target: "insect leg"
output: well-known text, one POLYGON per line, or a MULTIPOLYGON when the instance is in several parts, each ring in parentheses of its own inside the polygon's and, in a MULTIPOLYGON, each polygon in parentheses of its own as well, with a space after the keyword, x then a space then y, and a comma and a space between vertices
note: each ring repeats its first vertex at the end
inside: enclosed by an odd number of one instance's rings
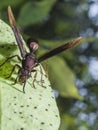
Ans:
MULTIPOLYGON (((43 69, 38 70, 34 70, 34 69, 30 72, 38 71, 43 75, 47 77, 46 74, 45 74, 41 71, 39 71, 43 69)), ((39 64, 40 68, 41 68, 41 67, 40 63, 38 63, 33 67, 37 67, 39 64)))
MULTIPOLYGON (((17 64, 16 63, 8 77, 6 78, 10 78, 16 67, 18 67, 20 70, 21 67, 17 64)), ((17 76, 14 82, 14 83, 11 84, 14 85, 17 83, 18 76, 17 76)))
POLYGON ((14 83, 11 84, 14 85, 17 83, 18 76, 17 76, 14 82, 14 83))
POLYGON ((33 70, 33 72, 35 72, 34 76, 33 83, 32 83, 34 88, 36 88, 34 83, 36 80, 37 74, 37 70, 33 70))
MULTIPOLYGON (((33 69, 32 72, 35 72, 33 82, 32 83, 34 88, 36 88, 34 83, 35 83, 37 75, 37 72, 38 70, 33 69)), ((45 88, 46 88, 43 84, 42 76, 43 74, 41 66, 40 67, 41 79, 41 86, 45 88)))
POLYGON ((26 82, 24 82, 23 89, 23 93, 25 93, 25 88, 26 82))
POLYGON ((46 67, 45 68, 46 76, 48 79, 48 60, 46 60, 46 67))
MULTIPOLYGON (((47 76, 45 75, 44 74, 42 70, 41 66, 38 62, 38 65, 37 63, 35 67, 39 65, 40 65, 40 70, 39 70, 41 74, 41 86, 45 88, 46 88, 43 84, 43 80, 42 75, 47 76)), ((33 83, 32 82, 34 89, 35 87, 34 81, 35 82, 36 81, 37 73, 38 70, 33 69, 31 72, 35 72, 34 76, 33 83)))
POLYGON ((21 58, 17 55, 13 55, 15 56, 8 57, 0 66, 0 67, 4 65, 4 64, 12 59, 12 58, 17 57, 20 62, 21 60, 21 58))
POLYGON ((41 78, 41 86, 45 88, 46 88, 43 84, 44 81, 42 77, 43 74, 41 66, 40 67, 41 78))
POLYGON ((16 67, 18 67, 20 70, 21 67, 17 64, 15 64, 11 72, 6 78, 10 78, 16 67))

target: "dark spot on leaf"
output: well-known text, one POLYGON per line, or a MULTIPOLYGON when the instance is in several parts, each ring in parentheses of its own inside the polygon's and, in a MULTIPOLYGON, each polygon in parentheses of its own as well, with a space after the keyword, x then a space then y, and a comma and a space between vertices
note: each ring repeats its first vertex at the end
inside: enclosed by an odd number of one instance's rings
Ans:
POLYGON ((22 104, 20 107, 24 107, 22 104))
POLYGON ((29 115, 32 117, 33 117, 33 115, 29 115))
POLYGON ((50 106, 50 104, 47 105, 50 106))
POLYGON ((17 103, 13 104, 16 105, 16 104, 17 103))
POLYGON ((54 115, 57 117, 58 117, 58 115, 54 115))
POLYGON ((22 115, 21 118, 24 118, 22 115))
POLYGON ((37 106, 35 106, 34 109, 37 109, 37 106))
POLYGON ((53 99, 54 99, 53 95, 52 98, 53 99))
POLYGON ((32 97, 29 97, 29 99, 32 99, 32 97))
POLYGON ((15 110, 14 113, 17 113, 15 110))
POLYGON ((5 30, 9 32, 9 30, 7 29, 5 30))
POLYGON ((16 99, 16 95, 15 97, 12 98, 16 99))
POLYGON ((48 109, 45 109, 45 111, 48 111, 48 109))
POLYGON ((29 107, 29 105, 26 106, 29 107))
POLYGON ((52 126, 54 125, 50 123, 49 125, 52 126))
POLYGON ((22 114, 22 112, 19 112, 19 114, 22 114))
POLYGON ((11 118, 8 119, 11 120, 11 118))
POLYGON ((19 129, 22 130, 24 130, 24 128, 19 129))
POLYGON ((41 121, 41 125, 44 125, 46 123, 42 122, 41 121))

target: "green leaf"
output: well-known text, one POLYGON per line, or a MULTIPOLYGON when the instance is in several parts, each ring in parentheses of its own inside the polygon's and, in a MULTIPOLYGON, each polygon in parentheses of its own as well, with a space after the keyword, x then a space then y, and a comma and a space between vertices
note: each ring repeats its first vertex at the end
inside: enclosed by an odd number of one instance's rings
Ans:
POLYGON ((61 117, 62 119, 61 118, 62 121, 60 127, 60 129, 58 130, 69 130, 67 129, 72 130, 76 130, 78 128, 72 124, 75 124, 76 118, 70 115, 66 114, 65 114, 61 117))
POLYGON ((49 78, 53 86, 55 86, 55 90, 56 88, 59 92, 61 96, 65 97, 69 97, 78 99, 82 99, 83 98, 79 95, 78 90, 75 84, 75 76, 71 69, 70 69, 66 63, 63 59, 56 56, 52 58, 49 60, 49 66, 48 64, 49 68, 49 78))
POLYGON ((50 1, 42 0, 44 1, 30 2, 26 3, 22 8, 20 13, 18 21, 19 25, 24 26, 30 25, 31 24, 35 24, 42 21, 44 18, 45 20, 45 18, 49 13, 52 7, 56 1, 57 0, 48 0, 50 1))
MULTIPOLYGON (((13 82, 13 78, 14 80, 17 76, 17 72, 14 73, 11 78, 12 78, 12 80, 8 79, 5 79, 1 74, 0 77, 0 130, 32 130, 58 130, 60 122, 60 119, 58 109, 56 104, 54 95, 49 82, 47 78, 43 69, 42 70, 43 73, 41 75, 40 69, 42 68, 40 64, 39 66, 35 68, 37 71, 37 75, 35 85, 36 88, 33 88, 32 84, 33 82, 33 78, 35 73, 32 73, 32 77, 28 80, 27 81, 25 89, 25 94, 22 92, 23 86, 19 84, 11 85, 13 82), (43 81, 43 85, 41 81, 41 76, 42 76, 43 81), (45 86, 46 88, 42 87, 45 86)), ((16 45, 12 44, 16 42, 14 36, 10 27, 2 21, 0 19, 0 46, 2 52, 2 55, 0 52, 0 56, 3 57, 0 62, 1 63, 3 58, 4 61, 5 55, 6 53, 7 57, 10 51, 13 54, 19 54, 19 50, 17 50, 17 48, 13 50, 11 50, 12 48, 9 50, 7 48, 8 46, 11 47, 11 45, 16 47, 16 45), (7 44, 7 47, 4 46, 6 46, 7 44), (1 48, 2 47, 3 45, 3 48, 1 48)), ((9 69, 10 67, 11 69, 16 62, 18 63, 18 61, 14 60, 12 60, 12 61, 5 64, 4 66, 0 67, 0 72, 2 75, 4 71, 6 76, 7 73, 8 75, 9 69)))
POLYGON ((2 44, 8 43, 7 44, 15 45, 16 43, 16 41, 13 33, 10 26, 9 26, 0 19, 0 44, 1 42, 0 46, 2 44))
POLYGON ((9 5, 13 7, 19 6, 19 4, 20 4, 24 1, 22 0, 16 0, 12 1, 14 0, 9 0, 5 1, 1 0, 3 1, 0 1, 0 9, 1 9, 8 6, 9 5))

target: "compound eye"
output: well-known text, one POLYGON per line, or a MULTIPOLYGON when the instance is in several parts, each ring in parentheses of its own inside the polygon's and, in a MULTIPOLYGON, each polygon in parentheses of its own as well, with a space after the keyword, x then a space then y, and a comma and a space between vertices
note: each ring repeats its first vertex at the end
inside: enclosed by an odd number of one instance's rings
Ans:
POLYGON ((31 53, 32 52, 33 52, 37 50, 39 46, 39 44, 38 40, 33 39, 29 38, 27 41, 27 45, 31 53))
POLYGON ((35 42, 31 42, 30 45, 30 51, 36 51, 38 49, 39 45, 35 42))

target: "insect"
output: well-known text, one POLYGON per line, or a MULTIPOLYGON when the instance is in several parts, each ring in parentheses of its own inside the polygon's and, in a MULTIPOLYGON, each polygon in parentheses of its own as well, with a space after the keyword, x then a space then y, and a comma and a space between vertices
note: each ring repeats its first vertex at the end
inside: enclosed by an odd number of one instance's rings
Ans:
MULTIPOLYGON (((31 77, 31 73, 34 72, 36 73, 36 70, 34 68, 40 64, 40 62, 41 62, 47 59, 52 57, 52 56, 56 55, 61 52, 65 51, 65 50, 70 48, 72 47, 79 42, 82 38, 80 37, 77 38, 72 41, 58 47, 44 54, 38 58, 37 59, 34 53, 38 48, 39 47, 38 42, 37 40, 29 39, 27 41, 27 45, 29 49, 29 52, 27 52, 24 46, 24 45, 20 31, 16 24, 16 22, 12 11, 10 5, 8 8, 8 15, 10 24, 13 31, 21 54, 21 58, 17 55, 12 56, 6 59, 0 66, 0 67, 6 63, 8 61, 15 57, 17 57, 21 64, 21 66, 17 64, 15 64, 11 72, 8 77, 11 77, 12 74, 17 67, 18 69, 18 75, 16 79, 15 78, 15 83, 20 82, 22 85, 23 83, 23 91, 25 94, 25 89, 26 81, 31 77)), ((34 82, 36 78, 36 76, 34 76, 33 86, 34 86, 34 82)))

